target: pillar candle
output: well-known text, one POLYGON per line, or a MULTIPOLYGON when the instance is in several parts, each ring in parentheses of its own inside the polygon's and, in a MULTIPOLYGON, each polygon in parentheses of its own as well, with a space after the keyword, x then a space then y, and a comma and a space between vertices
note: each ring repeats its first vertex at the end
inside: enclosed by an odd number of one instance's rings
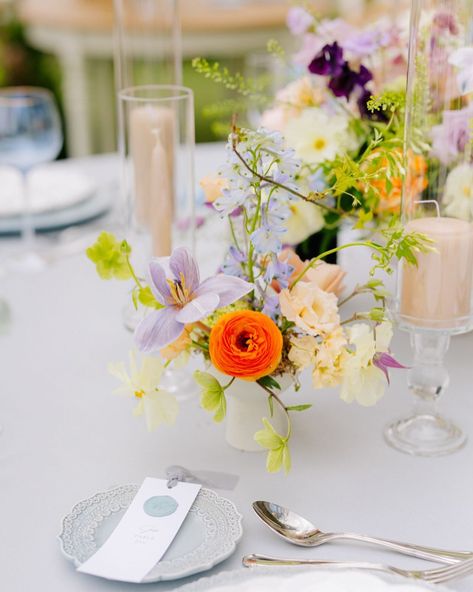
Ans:
MULTIPOLYGON (((174 151, 175 119, 173 111, 166 107, 157 107, 153 105, 145 105, 131 109, 129 120, 129 132, 130 154, 134 172, 134 204, 136 219, 139 224, 149 229, 152 235, 153 246, 164 244, 156 234, 171 235, 171 229, 163 226, 172 224, 172 215, 174 204, 174 151), (166 212, 166 215, 160 216, 160 209, 166 212), (165 184, 164 180, 165 176, 169 177, 165 184)), ((157 257, 170 253, 154 252, 157 257)))
POLYGON ((405 228, 410 232, 423 233, 433 240, 435 251, 417 254, 417 266, 402 263, 400 291, 400 313, 405 320, 415 325, 434 328, 457 328, 472 314, 473 236, 473 226, 466 221, 447 217, 427 217, 410 221, 405 228))
POLYGON ((155 144, 151 154, 150 183, 150 193, 151 197, 148 210, 151 230, 153 254, 158 257, 170 255, 172 248, 173 194, 169 169, 169 163, 170 155, 165 149, 165 145, 162 139, 162 133, 156 130, 155 137, 155 144))

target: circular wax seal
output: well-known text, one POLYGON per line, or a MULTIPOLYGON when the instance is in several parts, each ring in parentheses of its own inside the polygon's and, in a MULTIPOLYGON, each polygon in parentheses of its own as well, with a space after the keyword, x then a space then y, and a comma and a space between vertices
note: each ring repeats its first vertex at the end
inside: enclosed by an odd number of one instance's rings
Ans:
POLYGON ((165 517, 170 515, 174 513, 178 507, 178 503, 173 497, 169 496, 154 496, 145 501, 143 506, 144 512, 150 516, 155 517, 165 517))

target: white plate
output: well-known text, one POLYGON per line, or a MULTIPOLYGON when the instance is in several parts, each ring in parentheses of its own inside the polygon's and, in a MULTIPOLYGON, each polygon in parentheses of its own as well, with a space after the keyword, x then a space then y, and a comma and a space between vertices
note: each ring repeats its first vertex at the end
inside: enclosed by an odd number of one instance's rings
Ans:
MULTIPOLYGON (((79 202, 67 208, 41 212, 32 215, 32 224, 36 231, 43 232, 48 232, 61 230, 75 225, 87 223, 100 217, 107 213, 112 207, 116 194, 110 189, 104 188, 96 192, 91 198, 79 202)), ((22 218, 18 216, 12 217, 0 217, 0 236, 7 236, 20 234, 22 229, 22 218)))
MULTIPOLYGON (((32 214, 55 211, 70 207, 90 198, 94 195, 97 188, 94 182, 72 165, 61 163, 61 166, 47 165, 31 172, 28 177, 29 200, 32 214)), ((18 216, 22 213, 24 207, 21 184, 21 178, 18 172, 10 168, 0 167, 0 213, 0 218, 18 216)))
POLYGON ((262 567, 246 568, 202 578, 197 581, 179 587, 176 592, 233 592, 237 590, 244 592, 309 592, 364 592, 452 592, 438 584, 434 586, 423 582, 389 574, 376 574, 372 572, 357 570, 345 570, 324 568, 286 567, 275 566, 268 568, 262 567))
MULTIPOLYGON (((242 535, 241 516, 232 502, 220 496, 212 490, 202 488, 175 539, 162 559, 147 575, 142 583, 177 579, 209 569, 231 555, 242 535)), ((76 504, 72 510, 63 520, 62 532, 59 537, 63 554, 78 566, 90 557, 106 540, 116 526, 138 490, 137 484, 129 484, 98 493, 91 497, 76 504)))

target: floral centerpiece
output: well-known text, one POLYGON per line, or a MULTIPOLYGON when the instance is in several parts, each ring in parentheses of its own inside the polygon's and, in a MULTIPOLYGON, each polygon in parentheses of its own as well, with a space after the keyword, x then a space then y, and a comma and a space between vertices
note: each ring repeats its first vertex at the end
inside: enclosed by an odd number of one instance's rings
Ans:
MULTIPOLYGON (((351 225, 358 229, 375 230, 388 219, 398 214, 404 170, 403 137, 407 55, 407 28, 385 21, 376 22, 363 28, 356 27, 340 19, 321 20, 302 7, 292 7, 288 14, 288 27, 299 43, 301 49, 288 58, 276 42, 270 42, 269 49, 283 61, 293 80, 268 100, 272 103, 262 113, 261 124, 265 129, 282 132, 286 149, 292 148, 301 165, 297 172, 297 185, 304 193, 315 192, 321 197, 315 209, 302 200, 292 205, 285 242, 294 246, 302 257, 313 256, 333 245, 340 222, 348 218, 351 225)), ((233 75, 217 64, 198 58, 193 63, 198 72, 251 100, 259 100, 261 105, 267 105, 268 99, 256 81, 246 80, 238 74, 233 75)), ((421 155, 410 163, 410 181, 420 194, 426 185, 426 161, 421 155)), ((205 178, 203 186, 209 201, 219 194, 215 180, 205 178)))
POLYGON ((373 251, 373 268, 390 269, 392 259, 404 259, 414 264, 416 253, 429 247, 421 235, 407 233, 393 222, 383 232, 383 244, 369 240, 333 248, 304 262, 284 243, 288 219, 294 206, 302 202, 311 208, 323 207, 326 191, 305 191, 299 180, 304 165, 292 149, 288 149, 281 134, 274 131, 240 129, 234 125, 227 146, 227 162, 222 171, 226 185, 213 205, 216 213, 229 223, 231 240, 218 273, 202 281, 197 263, 190 252, 183 248, 176 248, 169 258, 151 259, 146 279, 139 277, 132 264, 131 245, 104 232, 86 252, 102 278, 134 281, 133 300, 141 303, 150 310, 135 330, 135 344, 144 355, 140 370, 133 354, 129 373, 123 363, 110 369, 124 384, 125 390, 136 400, 135 415, 145 414, 149 428, 174 421, 178 410, 176 399, 159 385, 165 363, 194 353, 202 356, 207 368, 195 372, 195 379, 201 388, 201 404, 218 422, 225 418, 232 387, 236 383, 252 384, 266 399, 264 411, 257 419, 260 426, 252 437, 266 451, 268 471, 290 470, 291 415, 311 408, 311 399, 304 404, 292 404, 290 395, 281 393, 288 377, 299 389, 301 371, 311 372, 313 388, 340 387, 340 396, 345 402, 371 406, 383 395, 389 368, 401 367, 389 350, 392 330, 385 311, 385 293, 379 280, 369 277, 351 293, 341 296, 343 272, 338 266, 323 262, 324 258, 337 250, 365 246, 373 251), (360 294, 371 294, 374 300, 373 308, 345 312, 347 303, 360 294), (275 425, 276 413, 284 416, 285 426, 275 425))

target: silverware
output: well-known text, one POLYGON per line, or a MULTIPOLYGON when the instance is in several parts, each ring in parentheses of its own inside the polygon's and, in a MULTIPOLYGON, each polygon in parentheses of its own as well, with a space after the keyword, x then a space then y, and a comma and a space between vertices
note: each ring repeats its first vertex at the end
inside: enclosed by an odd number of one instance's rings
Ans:
POLYGON ((308 547, 315 547, 334 540, 351 540, 381 546, 393 551, 423 559, 451 564, 466 560, 473 559, 473 552, 459 551, 451 551, 398 542, 352 533, 326 533, 316 528, 313 524, 303 517, 292 511, 276 504, 264 501, 255 501, 253 505, 253 509, 261 520, 271 529, 284 539, 296 545, 308 547))
POLYGON ((415 579, 419 579, 436 584, 473 573, 473 559, 457 562, 455 564, 433 569, 423 570, 410 570, 382 564, 365 562, 337 561, 309 559, 302 560, 284 559, 255 554, 251 554, 243 557, 242 562, 245 567, 262 566, 294 566, 309 565, 322 568, 325 567, 341 569, 359 569, 376 571, 380 571, 415 579))

